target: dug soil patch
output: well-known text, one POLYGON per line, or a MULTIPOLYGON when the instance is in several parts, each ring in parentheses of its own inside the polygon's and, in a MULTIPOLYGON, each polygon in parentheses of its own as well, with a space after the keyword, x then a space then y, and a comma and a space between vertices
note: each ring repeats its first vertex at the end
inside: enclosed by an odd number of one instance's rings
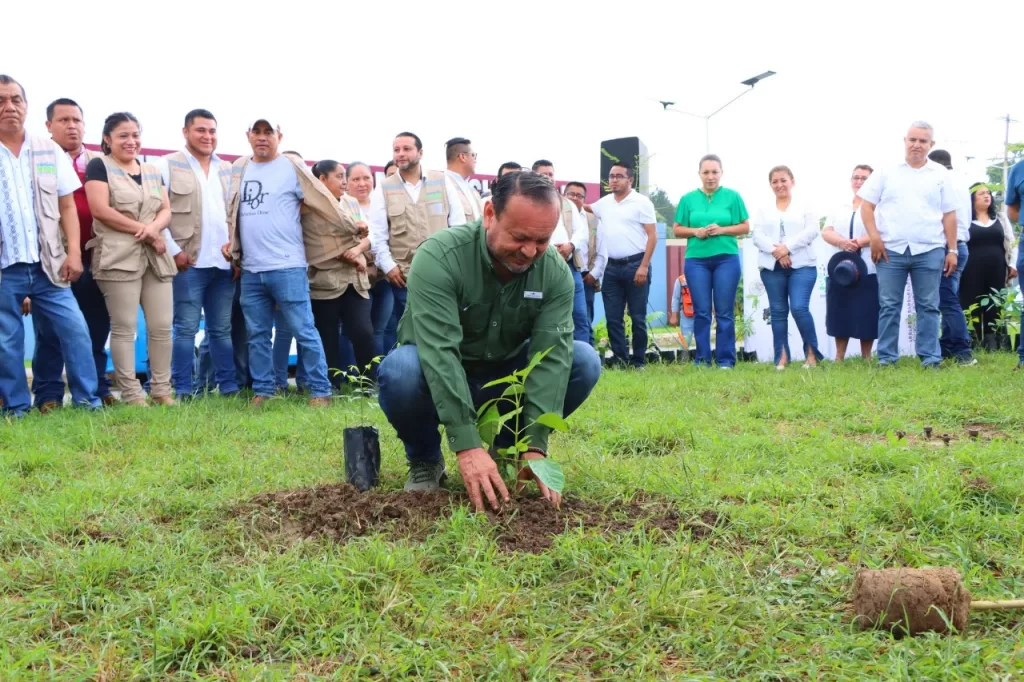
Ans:
MULTIPOLYGON (((466 494, 441 491, 432 493, 359 491, 347 484, 329 484, 306 489, 261 494, 235 510, 236 515, 250 520, 253 527, 261 532, 280 535, 290 540, 325 537, 341 543, 356 537, 385 533, 394 538, 421 540, 433 530, 436 520, 449 518, 455 509, 469 504, 466 494)), ((680 530, 688 532, 694 540, 704 540, 725 523, 725 518, 714 511, 707 510, 690 515, 682 513, 666 501, 622 501, 602 504, 570 498, 564 500, 557 511, 546 499, 525 497, 513 500, 498 513, 488 511, 487 516, 493 524, 498 545, 505 551, 539 553, 549 548, 556 536, 579 527, 593 533, 622 535, 637 529, 645 530, 651 538, 667 539, 680 530)))

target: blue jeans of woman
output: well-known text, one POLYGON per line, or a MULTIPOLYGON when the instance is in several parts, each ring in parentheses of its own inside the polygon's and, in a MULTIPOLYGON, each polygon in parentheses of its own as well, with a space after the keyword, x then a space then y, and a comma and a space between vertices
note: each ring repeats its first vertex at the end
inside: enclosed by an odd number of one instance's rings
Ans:
POLYGON ((711 330, 712 308, 717 322, 715 360, 720 367, 733 367, 736 363, 734 309, 737 291, 741 275, 740 260, 738 254, 722 254, 703 258, 686 258, 684 268, 694 306, 694 335, 696 347, 695 364, 709 366, 712 362, 710 334, 711 330))
POLYGON ((824 357, 819 351, 813 317, 809 308, 810 299, 817 277, 817 268, 813 266, 794 268, 784 268, 777 265, 774 270, 761 270, 760 275, 768 297, 774 346, 774 363, 779 364, 784 351, 788 362, 793 357, 788 343, 789 335, 789 317, 791 312, 802 339, 804 350, 811 349, 818 361, 824 357))

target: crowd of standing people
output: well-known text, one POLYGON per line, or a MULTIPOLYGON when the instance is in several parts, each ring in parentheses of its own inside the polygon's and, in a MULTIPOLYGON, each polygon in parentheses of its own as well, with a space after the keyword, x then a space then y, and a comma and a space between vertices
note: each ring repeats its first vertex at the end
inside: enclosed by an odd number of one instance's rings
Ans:
MULTIPOLYGON (((96 408, 119 401, 132 405, 171 405, 212 389, 229 396, 248 386, 257 405, 286 388, 288 353, 293 338, 298 350, 297 385, 319 407, 347 383, 374 393, 378 362, 395 348, 410 296, 408 280, 414 257, 427 238, 450 227, 481 222, 491 197, 470 185, 478 156, 466 137, 447 141, 445 171, 423 169, 423 142, 411 131, 397 134, 382 183, 364 162, 319 161, 311 167, 295 151, 282 151, 283 127, 278 118, 254 117, 246 131, 252 153, 231 163, 217 156, 217 120, 212 112, 195 108, 184 117, 182 150, 152 161, 142 161, 141 124, 130 112, 113 113, 103 122, 100 153, 85 149, 84 113, 74 99, 60 98, 46 108, 48 139, 25 134, 26 90, 12 78, 0 75, 0 266, 2 270, 0 393, 5 413, 23 415, 32 405, 23 367, 23 315, 31 309, 36 338, 33 372, 34 404, 44 413, 63 405, 65 372, 74 405, 96 408), (145 386, 136 375, 135 340, 140 306, 145 319, 150 371, 145 386), (201 323, 205 330, 196 372, 196 340, 201 323), (114 383, 106 377, 108 335, 114 383)), ((1011 222, 1018 220, 1024 169, 1015 166, 1005 197, 1010 216, 997 215, 987 186, 957 187, 948 153, 935 149, 931 125, 916 121, 906 135, 904 163, 877 172, 864 163, 853 168, 850 200, 820 226, 818 216, 795 190, 796 178, 788 166, 776 166, 767 176, 776 201, 749 214, 741 194, 722 185, 723 161, 710 153, 699 162, 700 187, 680 198, 673 231, 688 240, 684 273, 677 285, 672 319, 691 318, 697 365, 731 368, 736 364, 734 303, 741 276, 738 238, 751 233, 770 310, 775 365, 783 370, 793 356, 787 324, 792 313, 809 368, 822 360, 809 303, 818 273, 813 243, 819 236, 838 251, 828 264, 826 328, 836 338, 837 360, 845 359, 850 338, 868 358, 877 339, 880 364, 894 363, 905 281, 910 278, 915 296, 918 356, 930 368, 946 357, 972 365, 972 346, 991 340, 992 312, 982 307, 970 326, 962 311, 1018 275, 1011 222)), ((589 205, 582 182, 565 184, 549 246, 569 268, 573 283, 571 323, 573 341, 593 345, 594 298, 603 295, 613 365, 641 367, 648 347, 646 312, 657 235, 652 201, 635 190, 635 168, 616 162, 606 179, 609 194, 589 205), (630 349, 623 319, 631 317, 630 349)), ((529 171, 554 180, 555 164, 542 158, 529 171)), ((514 161, 498 168, 498 178, 526 170, 514 161)))

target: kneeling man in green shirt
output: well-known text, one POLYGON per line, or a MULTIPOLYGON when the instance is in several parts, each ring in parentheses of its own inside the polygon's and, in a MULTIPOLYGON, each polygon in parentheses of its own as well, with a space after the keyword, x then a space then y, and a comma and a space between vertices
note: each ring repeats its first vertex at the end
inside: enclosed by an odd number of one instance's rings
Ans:
MULTIPOLYGON (((449 447, 457 456, 460 472, 475 508, 483 510, 485 498, 495 510, 510 497, 493 459, 484 448, 476 427, 476 411, 481 404, 502 394, 506 386, 484 387, 490 382, 526 367, 533 352, 552 350, 526 378, 521 419, 531 443, 524 460, 546 457, 549 428, 533 422, 543 413, 554 412, 567 417, 583 403, 599 379, 601 368, 599 356, 589 344, 573 341, 574 280, 565 259, 548 246, 562 209, 559 195, 550 179, 533 172, 509 173, 497 181, 480 221, 436 233, 419 246, 408 276, 408 302, 398 328, 399 346, 382 361, 378 369, 379 405, 405 446, 410 469, 405 490, 436 491, 446 477, 438 427, 442 424, 449 447)), ((530 469, 523 465, 518 479, 536 480, 544 497, 558 505, 561 498, 534 478, 530 469)), ((513 445, 511 431, 502 430, 495 441, 497 448, 513 445)))

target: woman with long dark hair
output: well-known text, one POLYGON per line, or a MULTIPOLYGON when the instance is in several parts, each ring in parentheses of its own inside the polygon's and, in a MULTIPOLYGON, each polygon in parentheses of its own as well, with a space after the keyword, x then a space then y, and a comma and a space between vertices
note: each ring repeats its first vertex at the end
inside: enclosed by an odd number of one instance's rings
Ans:
POLYGON ((111 114, 105 121, 102 134, 103 157, 90 160, 86 170, 85 190, 93 219, 94 238, 86 245, 92 251, 92 274, 103 295, 111 321, 110 349, 115 371, 115 381, 125 404, 147 406, 146 398, 135 371, 135 338, 140 303, 145 317, 151 379, 151 397, 154 404, 172 405, 170 369, 172 348, 173 296, 172 280, 178 269, 166 248, 167 228, 171 216, 167 192, 160 172, 156 167, 138 160, 141 149, 141 129, 137 119, 129 112, 111 114))
POLYGON ((961 306, 966 310, 976 303, 980 304, 972 316, 978 319, 973 324, 972 335, 976 343, 989 350, 998 350, 1000 339, 994 327, 999 312, 997 307, 981 305, 979 300, 1006 287, 1007 283, 1017 276, 1013 246, 1014 236, 1008 220, 997 214, 991 192, 985 184, 978 183, 970 187, 972 203, 972 221, 970 227, 970 238, 967 244, 969 256, 962 276, 959 293, 961 306))

